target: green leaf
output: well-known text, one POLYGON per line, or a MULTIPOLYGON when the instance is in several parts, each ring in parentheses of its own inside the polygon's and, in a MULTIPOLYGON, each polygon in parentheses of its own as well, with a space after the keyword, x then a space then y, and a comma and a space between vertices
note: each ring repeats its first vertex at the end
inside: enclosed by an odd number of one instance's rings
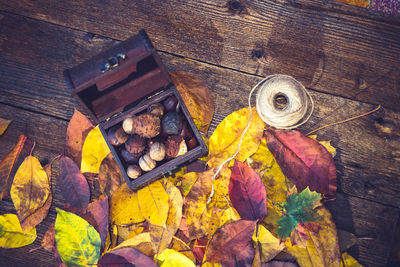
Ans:
POLYGON ((68 266, 85 266, 97 263, 99 261, 101 241, 99 233, 86 221, 80 217, 72 213, 59 209, 57 209, 57 216, 55 224, 55 234, 56 246, 62 260, 68 266))
POLYGON ((25 233, 22 231, 18 217, 14 214, 5 214, 0 216, 0 247, 7 248, 13 248, 22 247, 30 244, 34 242, 37 236, 36 233, 36 228, 31 229, 30 231, 25 233))
POLYGON ((285 210, 285 214, 282 218, 277 221, 278 227, 278 235, 284 239, 290 235, 294 231, 296 227, 299 223, 303 223, 320 220, 321 218, 313 208, 320 202, 321 196, 319 193, 310 191, 308 187, 300 193, 294 193, 287 196, 287 201, 283 205, 285 210))

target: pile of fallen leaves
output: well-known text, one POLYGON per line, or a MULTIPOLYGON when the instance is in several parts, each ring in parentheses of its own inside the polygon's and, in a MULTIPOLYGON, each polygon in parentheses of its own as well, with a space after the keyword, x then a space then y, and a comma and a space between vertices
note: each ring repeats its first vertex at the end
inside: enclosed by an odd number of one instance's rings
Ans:
MULTIPOLYGON (((361 266, 347 253, 340 254, 336 229, 329 212, 321 202, 321 198, 333 198, 336 190, 336 170, 333 159, 336 150, 327 142, 319 142, 294 130, 279 130, 268 127, 258 116, 254 109, 252 122, 244 138, 238 155, 213 178, 220 164, 236 152, 241 135, 247 124, 250 110, 246 107, 229 115, 219 124, 209 139, 205 138, 209 151, 207 156, 178 170, 172 175, 156 181, 137 191, 129 190, 98 128, 93 126, 86 117, 76 110, 68 126, 65 152, 43 168, 37 158, 32 155, 34 144, 27 136, 21 135, 18 142, 0 163, 0 197, 4 198, 9 193, 17 213, 0 215, 0 246, 7 248, 21 247, 32 243, 36 238, 36 227, 47 215, 52 202, 51 185, 51 165, 59 161, 59 174, 56 182, 66 202, 63 207, 57 207, 57 217, 44 236, 42 242, 42 249, 53 252, 60 265, 75 266, 238 266, 333 266, 361 266), (98 188, 101 194, 97 199, 91 199, 91 188, 98 188), (87 176, 96 179, 89 179, 95 184, 89 185, 87 176)), ((206 134, 214 111, 210 94, 205 86, 193 76, 179 73, 172 76, 197 126, 206 134)), ((10 121, 0 120, 0 135, 4 132, 10 121)))

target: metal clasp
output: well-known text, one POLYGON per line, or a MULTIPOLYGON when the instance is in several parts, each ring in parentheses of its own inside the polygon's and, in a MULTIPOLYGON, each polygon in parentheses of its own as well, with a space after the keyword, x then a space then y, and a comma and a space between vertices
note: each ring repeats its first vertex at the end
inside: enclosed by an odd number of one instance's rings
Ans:
POLYGON ((119 59, 123 59, 122 60, 126 59, 126 55, 121 53, 120 53, 115 56, 109 58, 106 63, 105 63, 101 69, 101 73, 102 71, 103 73, 120 65, 119 59))

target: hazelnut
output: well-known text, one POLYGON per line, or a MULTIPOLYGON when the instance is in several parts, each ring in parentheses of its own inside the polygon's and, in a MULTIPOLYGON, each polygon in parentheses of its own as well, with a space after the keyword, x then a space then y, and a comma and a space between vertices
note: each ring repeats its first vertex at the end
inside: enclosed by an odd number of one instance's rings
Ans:
POLYGON ((123 148, 121 151, 121 155, 125 162, 129 164, 136 164, 138 163, 138 159, 140 158, 136 157, 133 157, 131 153, 126 150, 126 148, 123 148))
POLYGON ((168 135, 177 135, 181 133, 182 127, 182 120, 180 116, 177 112, 172 112, 165 114, 163 118, 162 119, 162 123, 163 133, 164 133, 168 135))
POLYGON ((126 141, 125 146, 126 150, 134 157, 139 158, 143 153, 145 149, 145 139, 142 137, 138 135, 133 135, 126 141))
POLYGON ((174 136, 169 136, 167 140, 165 145, 166 147, 166 154, 168 158, 174 158, 184 154, 187 152, 187 147, 185 141, 181 136, 177 135, 172 135, 174 136))
POLYGON ((150 148, 149 154, 152 159, 156 161, 162 161, 165 157, 166 152, 165 145, 159 142, 156 142, 152 144, 150 148))
POLYGON ((107 134, 108 141, 113 145, 116 146, 118 146, 126 142, 128 138, 128 136, 121 127, 117 126, 110 129, 107 134))
POLYGON ((141 170, 139 166, 135 165, 129 165, 127 169, 127 173, 128 177, 131 177, 129 178, 134 179, 140 176, 141 174, 141 170))
POLYGON ((160 118, 152 114, 145 113, 138 116, 134 119, 133 124, 133 129, 134 133, 146 138, 152 138, 160 134, 160 118))
POLYGON ((161 118, 163 116, 164 112, 164 106, 160 103, 154 103, 150 105, 147 110, 148 113, 156 116, 161 118))
POLYGON ((142 156, 139 160, 139 164, 140 168, 144 171, 150 171, 155 168, 156 164, 156 161, 151 158, 149 154, 150 153, 146 153, 146 154, 142 156))
POLYGON ((178 100, 175 96, 172 95, 168 97, 163 101, 163 103, 166 113, 167 112, 175 111, 176 109, 177 103, 178 105, 178 100))
POLYGON ((180 131, 180 134, 185 140, 187 140, 193 136, 193 132, 190 127, 187 121, 183 121, 181 133, 180 131))
POLYGON ((135 118, 133 117, 128 117, 123 120, 122 127, 125 132, 129 134, 132 134, 133 132, 133 123, 135 118))

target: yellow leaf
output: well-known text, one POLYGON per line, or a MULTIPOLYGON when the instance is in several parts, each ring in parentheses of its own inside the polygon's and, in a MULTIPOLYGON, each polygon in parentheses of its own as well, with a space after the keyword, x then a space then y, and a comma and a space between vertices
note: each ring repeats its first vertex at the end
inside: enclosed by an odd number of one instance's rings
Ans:
POLYGON ((144 254, 150 257, 154 256, 153 248, 152 247, 150 234, 151 233, 147 232, 146 233, 142 233, 135 236, 123 242, 111 250, 112 251, 125 247, 131 247, 136 249, 140 251, 144 254))
POLYGON ((180 239, 174 236, 173 237, 171 244, 172 245, 171 248, 172 249, 181 253, 191 260, 191 261, 195 263, 196 261, 196 259, 193 253, 191 248, 184 242, 180 239))
POLYGON ((128 185, 125 183, 117 189, 112 195, 110 201, 110 219, 112 224, 119 225, 129 225, 139 223, 145 220, 139 208, 138 194, 135 192, 129 189, 128 185))
POLYGON ((190 172, 185 174, 182 176, 181 188, 183 196, 187 196, 191 189, 194 184, 198 178, 199 174, 200 173, 194 172, 190 172))
POLYGON ((221 220, 220 226, 222 226, 224 225, 240 219, 240 216, 236 210, 232 207, 231 207, 227 209, 226 209, 222 215, 221 220))
POLYGON ((149 221, 151 224, 160 226, 164 227, 167 219, 169 207, 168 203, 169 199, 167 194, 163 186, 160 181, 156 181, 152 183, 141 189, 137 193, 139 202, 139 206, 141 213, 145 219, 149 221))
POLYGON ((258 225, 258 231, 256 227, 256 229, 252 237, 253 240, 258 246, 260 253, 261 262, 266 262, 271 260, 277 255, 285 248, 284 244, 280 242, 280 240, 272 235, 271 232, 266 229, 263 225, 259 224, 258 225))
POLYGON ((331 267, 340 265, 340 254, 337 236, 336 228, 329 211, 323 207, 317 209, 318 214, 324 218, 319 224, 322 226, 318 233, 311 232, 307 232, 310 238, 308 239, 306 248, 302 248, 296 245, 292 245, 289 238, 285 242, 288 252, 296 258, 299 265, 302 266, 324 266, 331 267))
POLYGON ((21 228, 19 220, 15 214, 5 214, 0 216, 0 247, 5 248, 13 248, 22 247, 30 244, 34 242, 36 238, 36 228, 32 228, 29 232, 23 232, 21 228))
POLYGON ((219 263, 214 263, 206 262, 201 265, 203 267, 221 267, 223 266, 219 263))
MULTIPOLYGON (((218 166, 225 160, 234 155, 238 147, 241 135, 248 123, 249 117, 249 108, 244 108, 234 112, 226 117, 217 127, 209 140, 209 159, 207 163, 211 168, 218 166)), ((263 135, 265 124, 258 115, 254 107, 252 110, 252 121, 243 139, 242 144, 236 159, 243 162, 256 151, 263 135)))
POLYGON ((162 253, 156 256, 155 259, 156 263, 161 267, 195 267, 195 264, 188 258, 182 254, 172 249, 165 249, 162 253))
POLYGON ((338 0, 336 1, 346 3, 348 4, 362 7, 366 7, 370 4, 370 0, 338 0))
POLYGON ((25 221, 40 208, 45 204, 50 194, 50 187, 47 174, 41 165, 38 159, 32 156, 27 156, 16 172, 10 193, 12 200, 17 211, 18 216, 22 227, 26 232, 35 227, 34 223, 30 223, 24 224, 25 221))
POLYGON ((340 267, 363 267, 363 265, 359 264, 357 260, 355 259, 350 255, 346 252, 345 251, 342 255, 342 260, 340 264, 340 267))
POLYGON ((317 141, 318 142, 327 149, 327 151, 333 156, 331 157, 335 157, 336 153, 336 148, 331 145, 330 142, 331 141, 318 141, 317 139, 317 135, 309 135, 311 136, 307 136, 310 138, 317 141))
POLYGON ((5 120, 7 119, 0 118, 0 135, 1 135, 5 132, 12 120, 5 120))
POLYGON ((99 173, 99 169, 102 161, 110 152, 110 151, 100 131, 99 126, 94 127, 88 134, 84 142, 82 150, 81 172, 83 173, 87 172, 92 173, 99 173))

